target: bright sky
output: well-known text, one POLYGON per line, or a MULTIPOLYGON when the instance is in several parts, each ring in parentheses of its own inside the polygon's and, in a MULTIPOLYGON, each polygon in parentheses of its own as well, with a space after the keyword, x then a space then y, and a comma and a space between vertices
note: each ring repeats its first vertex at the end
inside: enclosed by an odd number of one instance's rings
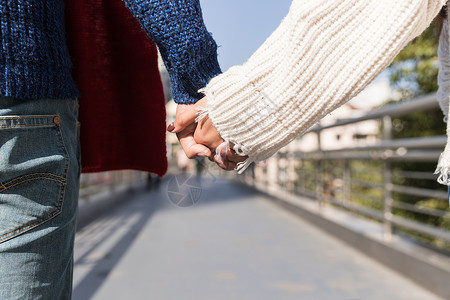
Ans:
POLYGON ((287 13, 292 0, 200 0, 207 29, 212 33, 219 47, 219 61, 223 71, 236 64, 243 64, 252 54, 278 26, 283 18, 287 13))

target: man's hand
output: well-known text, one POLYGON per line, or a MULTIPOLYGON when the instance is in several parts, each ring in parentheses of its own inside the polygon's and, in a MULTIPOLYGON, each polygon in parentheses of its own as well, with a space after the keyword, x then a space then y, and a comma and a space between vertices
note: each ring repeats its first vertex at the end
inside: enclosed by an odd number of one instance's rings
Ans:
POLYGON ((194 107, 195 104, 190 105, 184 104, 178 104, 176 112, 176 118, 175 122, 169 125, 167 129, 169 132, 176 133, 182 147, 187 157, 191 159, 199 156, 206 157, 211 157, 212 154, 209 148, 201 144, 197 143, 194 139, 194 133, 197 126, 195 122, 196 115, 192 120, 192 111, 198 111, 194 107))
POLYGON ((201 108, 206 108, 206 98, 204 98, 195 104, 189 105, 178 105, 177 110, 176 119, 174 123, 170 125, 168 129, 170 132, 177 133, 178 138, 183 149, 189 158, 193 158, 197 156, 206 156, 212 159, 214 154, 214 160, 222 169, 229 170, 235 169, 238 162, 244 161, 247 157, 240 156, 230 149, 222 149, 221 153, 215 153, 215 151, 219 145, 223 143, 224 141, 207 115, 198 123, 194 123, 201 108))

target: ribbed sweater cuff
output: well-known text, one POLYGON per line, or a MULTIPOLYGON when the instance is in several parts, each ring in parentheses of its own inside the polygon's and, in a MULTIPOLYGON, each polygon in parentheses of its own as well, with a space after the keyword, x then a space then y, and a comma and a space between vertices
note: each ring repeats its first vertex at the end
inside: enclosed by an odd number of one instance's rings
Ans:
POLYGON ((207 55, 202 54, 202 56, 194 64, 189 66, 188 71, 185 70, 181 71, 170 70, 169 73, 172 85, 172 95, 175 102, 179 104, 193 104, 200 100, 205 95, 200 90, 208 84, 210 80, 221 73, 221 70, 217 58, 217 53, 214 51, 207 55))
POLYGON ((207 30, 204 24, 199 0, 179 0, 175 1, 157 0, 148 1, 138 0, 124 0, 127 6, 146 32, 158 46, 171 80, 173 97, 176 103, 196 103, 203 95, 198 91, 205 86, 211 78, 221 73, 217 58, 217 46, 211 35, 207 30))
POLYGON ((249 155, 252 161, 258 161, 266 159, 275 153, 282 145, 286 144, 296 136, 290 133, 293 130, 285 123, 288 119, 280 117, 284 112, 278 103, 247 77, 248 70, 242 66, 237 66, 230 69, 226 72, 218 77, 211 80, 205 90, 207 99, 208 111, 210 118, 223 139, 234 144, 236 152, 242 155, 249 155))

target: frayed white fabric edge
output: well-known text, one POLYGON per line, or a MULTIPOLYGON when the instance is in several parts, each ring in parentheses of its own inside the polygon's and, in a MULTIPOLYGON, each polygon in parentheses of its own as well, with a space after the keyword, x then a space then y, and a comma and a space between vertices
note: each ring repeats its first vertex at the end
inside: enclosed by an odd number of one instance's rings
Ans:
MULTIPOLYGON (((238 174, 242 174, 254 160, 249 157, 245 161, 238 163, 235 169, 236 170, 238 174)), ((225 151, 231 150, 230 142, 229 141, 225 141, 216 148, 216 152, 215 157, 216 160, 220 160, 219 157, 220 157, 220 153, 225 149, 225 151)), ((234 145, 233 149, 236 153, 237 154, 241 156, 245 156, 245 155, 242 151, 242 146, 237 144, 238 145, 234 145)))
POLYGON ((254 161, 251 159, 249 158, 245 160, 245 161, 238 163, 236 168, 235 170, 239 173, 237 174, 242 174, 254 161))
MULTIPOLYGON (((208 110, 205 106, 205 108, 198 108, 197 111, 198 111, 197 114, 198 115, 195 120, 196 123, 200 122, 203 119, 208 115, 208 110)), ((199 88, 198 93, 199 93, 203 95, 207 94, 206 93, 206 89, 204 88, 200 89, 199 88)))
POLYGON ((447 122, 447 144, 439 159, 437 167, 434 174, 439 175, 437 181, 441 184, 450 186, 450 146, 449 139, 450 127, 450 122, 448 122, 449 111, 450 89, 450 32, 448 18, 444 22, 440 38, 438 53, 440 68, 438 77, 439 89, 437 93, 438 102, 445 116, 444 121, 447 122))
POLYGON ((196 123, 200 122, 203 119, 208 116, 208 109, 206 108, 201 108, 197 109, 197 116, 195 120, 196 123))
POLYGON ((437 181, 441 184, 445 185, 450 186, 450 150, 446 149, 440 156, 437 168, 435 172, 435 174, 439 175, 437 181))

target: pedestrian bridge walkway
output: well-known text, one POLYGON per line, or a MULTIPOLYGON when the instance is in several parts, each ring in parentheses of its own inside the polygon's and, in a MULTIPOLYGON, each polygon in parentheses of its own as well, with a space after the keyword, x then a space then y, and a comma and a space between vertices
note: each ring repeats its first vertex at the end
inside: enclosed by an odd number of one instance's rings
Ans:
POLYGON ((271 201, 269 197, 241 184, 214 178, 202 178, 199 184, 191 183, 189 192, 194 205, 187 207, 173 204, 187 203, 176 197, 177 191, 173 187, 175 177, 178 184, 183 183, 183 176, 169 177, 161 183, 159 190, 146 191, 142 189, 129 193, 126 201, 80 229, 76 237, 73 292, 75 300, 102 299, 212 300, 319 299, 441 299, 333 237, 327 234, 271 201))

